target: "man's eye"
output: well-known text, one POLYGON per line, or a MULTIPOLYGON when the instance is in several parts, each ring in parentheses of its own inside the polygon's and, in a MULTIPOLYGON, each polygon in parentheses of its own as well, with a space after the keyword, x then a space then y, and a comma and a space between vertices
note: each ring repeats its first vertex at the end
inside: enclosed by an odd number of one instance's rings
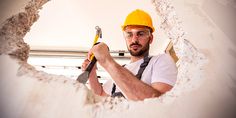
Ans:
POLYGON ((137 35, 140 36, 144 36, 145 34, 145 32, 144 31, 141 31, 137 32, 137 35))
POLYGON ((132 33, 131 32, 127 32, 126 35, 128 37, 132 37, 132 33))

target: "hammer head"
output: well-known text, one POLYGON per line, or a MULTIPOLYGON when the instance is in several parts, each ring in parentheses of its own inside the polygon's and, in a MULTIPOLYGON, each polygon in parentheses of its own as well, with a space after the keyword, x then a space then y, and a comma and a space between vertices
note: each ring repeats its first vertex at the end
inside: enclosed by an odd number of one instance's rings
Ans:
POLYGON ((97 36, 98 34, 101 39, 102 37, 102 31, 100 27, 98 26, 96 26, 95 29, 97 30, 96 32, 97 36))

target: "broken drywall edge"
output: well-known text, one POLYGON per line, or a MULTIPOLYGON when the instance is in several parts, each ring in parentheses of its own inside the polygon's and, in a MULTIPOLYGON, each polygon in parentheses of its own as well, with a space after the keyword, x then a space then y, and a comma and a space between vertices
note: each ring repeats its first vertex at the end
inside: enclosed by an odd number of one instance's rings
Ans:
POLYGON ((0 55, 0 63, 4 70, 0 70, 1 77, 0 82, 0 90, 1 96, 0 107, 1 117, 8 117, 12 118, 17 117, 43 117, 49 118, 52 116, 57 116, 56 112, 60 112, 64 114, 71 114, 70 117, 86 116, 91 117, 92 114, 84 114, 84 112, 89 111, 87 106, 100 102, 103 98, 95 95, 84 85, 79 83, 74 80, 69 79, 63 76, 59 76, 48 74, 44 72, 35 70, 35 68, 30 65, 26 63, 17 61, 16 59, 12 58, 8 55, 0 55), (71 99, 76 101, 70 101, 71 99), (10 112, 14 110, 14 113, 10 112), (72 107, 74 109, 69 109, 72 107))
MULTIPOLYGON (((202 114, 208 112, 203 108, 207 106, 209 101, 204 101, 204 99, 195 99, 200 95, 206 98, 208 97, 205 89, 201 85, 204 78, 206 79, 205 75, 201 75, 205 68, 202 68, 207 59, 187 40, 184 37, 185 34, 180 27, 182 25, 177 23, 175 13, 167 12, 160 12, 160 10, 157 12, 166 20, 162 27, 166 31, 170 38, 174 42, 174 47, 177 53, 180 58, 181 64, 178 77, 178 81, 174 89, 159 98, 147 99, 138 102, 130 101, 120 98, 105 98, 96 96, 84 86, 72 80, 64 81, 68 79, 61 76, 57 76, 44 73, 36 70, 30 65, 26 63, 28 56, 27 47, 23 40, 23 37, 28 30, 28 24, 25 28, 25 23, 34 21, 33 19, 23 23, 23 25, 13 25, 9 22, 12 27, 5 27, 6 29, 1 28, 1 41, 5 41, 3 47, 2 44, 0 49, 1 53, 1 58, 5 56, 8 61, 19 63, 15 65, 20 66, 19 70, 10 68, 16 71, 16 75, 8 75, 14 77, 10 79, 4 77, 1 79, 1 93, 6 101, 5 104, 0 104, 10 111, 15 111, 14 113, 10 112, 6 115, 12 115, 16 117, 22 116, 29 117, 98 117, 132 117, 185 117, 197 117, 202 114), (5 55, 12 55, 13 59, 5 55), (194 91, 194 93, 187 92, 189 91, 194 91), (11 28, 15 29, 11 32, 11 28), (198 92, 194 90, 198 88, 198 92), (7 82, 9 84, 3 84, 7 82), (200 90, 198 86, 201 86, 200 90), (193 104, 193 99, 195 103, 193 104)), ((171 8, 170 10, 174 11, 171 6, 171 4, 167 1, 156 0, 154 6, 158 9, 166 10, 164 8, 171 8)), ((17 17, 20 17, 16 15, 12 20, 18 23, 22 23, 17 21, 18 20, 23 21, 17 17)), ((25 13, 21 14, 25 19, 25 13)), ((37 2, 41 3, 40 0, 32 2, 37 2)), ((217 97, 216 95, 210 98, 217 97)), ((31 3, 35 5, 37 3, 31 3)), ((37 13, 33 15, 37 16, 37 13)))
POLYGON ((182 94, 180 93, 186 91, 184 90, 190 91, 197 88, 201 83, 203 76, 203 68, 206 63, 207 63, 207 59, 204 55, 204 54, 200 52, 185 38, 186 33, 184 31, 182 27, 182 23, 178 18, 175 11, 173 6, 170 2, 169 0, 152 0, 152 2, 157 12, 161 17, 161 29, 163 29, 173 43, 173 46, 176 53, 179 59, 178 77, 177 82, 175 86, 171 92, 174 92, 172 93, 169 92, 168 94, 172 94, 172 96, 176 96, 182 94))

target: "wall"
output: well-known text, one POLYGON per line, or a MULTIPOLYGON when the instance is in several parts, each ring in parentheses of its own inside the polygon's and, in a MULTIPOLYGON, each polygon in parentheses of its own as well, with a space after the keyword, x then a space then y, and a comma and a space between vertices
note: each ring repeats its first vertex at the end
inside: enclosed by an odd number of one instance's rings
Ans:
MULTIPOLYGON (((218 21, 220 17, 227 13, 231 14, 234 12, 226 9, 230 8, 235 10, 235 2, 228 0, 206 1, 198 0, 194 1, 180 0, 171 2, 166 0, 161 0, 151 1, 156 9, 156 13, 162 18, 161 28, 173 42, 175 50, 180 62, 178 77, 178 81, 173 90, 160 97, 137 102, 127 100, 120 98, 105 98, 96 96, 83 85, 77 82, 61 76, 50 75, 40 71, 35 70, 32 66, 26 63, 29 49, 28 45, 24 43, 23 38, 37 18, 37 10, 47 1, 41 0, 29 2, 27 9, 23 13, 17 14, 9 19, 1 23, 0 36, 1 45, 0 50, 1 73, 0 86, 1 102, 0 100, 1 117, 9 118, 20 117, 50 118, 53 117, 95 117, 99 118, 114 117, 148 117, 152 118, 163 117, 180 117, 193 118, 202 117, 206 118, 213 117, 235 117, 234 109, 236 105, 235 100, 236 95, 235 90, 235 86, 236 82, 235 77, 235 50, 234 33, 226 32, 232 30, 234 23, 218 21), (222 14, 218 14, 209 10, 222 8, 222 14)), ((5 18, 15 14, 17 10, 6 15, 5 18)), ((18 10, 22 10, 23 5, 20 5, 18 10)), ((230 19, 236 16, 229 15, 230 19)), ((228 17, 223 17, 227 21, 228 17)))

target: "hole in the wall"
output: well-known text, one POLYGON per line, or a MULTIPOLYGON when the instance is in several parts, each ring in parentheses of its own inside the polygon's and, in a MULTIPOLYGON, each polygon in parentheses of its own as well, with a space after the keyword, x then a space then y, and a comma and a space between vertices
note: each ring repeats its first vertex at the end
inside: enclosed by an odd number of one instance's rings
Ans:
MULTIPOLYGON (((179 34, 170 34, 170 36, 173 40, 176 39, 174 42, 171 50, 178 49, 176 50, 175 50, 177 55, 179 56, 180 66, 180 70, 178 77, 179 82, 175 88, 178 89, 180 87, 181 87, 185 88, 191 80, 188 79, 195 79, 198 77, 190 77, 195 71, 200 72, 200 68, 202 68, 194 65, 199 64, 200 67, 199 57, 199 52, 193 47, 190 42, 181 38, 178 39, 174 36, 179 34), (181 51, 185 51, 185 54, 181 55, 180 53, 181 51), (195 68, 194 72, 193 70, 192 72, 189 68, 195 68), (180 65, 183 64, 183 58, 185 62, 185 64, 184 66, 180 65), (185 79, 187 79, 187 81, 181 81, 185 79), (185 72, 187 71, 185 70, 190 70, 190 71, 185 72), (184 47, 180 47, 180 45, 182 46, 184 47), (198 58, 195 58, 196 57, 198 58)), ((169 14, 161 14, 162 17, 166 17, 164 16, 169 14)), ((166 27, 168 31, 168 23, 167 26, 163 28, 165 29, 166 27)), ((159 7, 158 5, 154 5, 155 7, 159 7)), ((173 90, 172 93, 173 94, 175 94, 173 90)), ((192 84, 189 85, 192 87, 192 84)), ((93 39, 92 37, 91 39, 93 39)), ((182 37, 182 34, 181 35, 182 37)))
MULTIPOLYGON (((61 29, 66 29, 58 32, 60 34, 65 34, 64 36, 60 36, 69 39, 70 37, 70 32, 76 31, 76 33, 80 33, 79 29, 87 30, 86 33, 81 33, 84 35, 90 36, 86 38, 82 38, 83 40, 83 41, 80 42, 92 42, 93 38, 94 35, 90 35, 94 33, 92 32, 91 34, 91 29, 94 29, 94 23, 91 23, 92 25, 89 24, 91 22, 88 20, 86 20, 87 25, 89 25, 90 28, 80 27, 80 25, 76 24, 74 25, 79 25, 75 28, 70 28, 66 26, 70 26, 72 24, 61 23, 57 23, 45 25, 46 27, 50 26, 50 28, 53 27, 58 28, 58 26, 62 26, 61 29), (71 30, 67 32, 66 30, 71 30), (89 39, 88 40, 84 40, 85 39, 89 39)), ((169 43, 170 41, 168 40, 163 49, 162 48, 163 52, 166 51, 166 53, 170 53, 172 57, 175 61, 176 63, 179 59, 179 58, 176 53, 175 50, 173 43, 169 43)), ((54 40, 54 42, 44 43, 48 46, 45 46, 50 50, 50 45, 48 44, 54 44, 55 42, 59 42, 61 40, 57 38, 59 37, 51 37, 51 39, 49 38, 43 38, 41 39, 48 40, 54 40), (59 41, 56 40, 58 39, 59 41)), ((46 30, 40 30, 46 32, 46 34, 39 34, 43 36, 47 34, 50 34, 50 32, 55 32, 57 33, 55 29, 47 30, 45 29, 47 28, 42 28, 46 30)), ((59 15, 57 14, 56 17, 58 17, 58 21, 62 21, 64 19, 59 19, 63 17, 64 17, 60 11, 55 12, 58 13, 60 13, 59 15)), ((30 33, 27 34, 33 34, 39 32, 39 30, 40 29, 35 30, 33 25, 30 33)), ((45 20, 42 22, 52 23, 47 21, 49 20, 48 18, 46 21, 46 17, 42 15, 41 14, 41 18, 39 20, 41 19, 45 20)), ((152 13, 153 13, 159 17, 160 13, 159 13, 154 9, 152 9, 152 13)), ((44 8, 39 12, 43 12, 45 13, 50 12, 46 9, 50 8, 48 7, 48 8, 44 8)), ((29 45, 31 43, 30 40, 30 35, 26 35, 25 39, 29 41, 29 45)), ((158 25, 162 25, 162 28, 166 30, 167 29, 168 31, 168 23, 166 26, 161 24, 158 25)), ((79 17, 78 19, 71 17, 65 17, 68 19, 76 19, 77 22, 81 20, 79 17)), ((52 5, 51 8, 54 4, 51 0, 49 3, 47 3, 49 6, 52 5)), ((62 11, 68 9, 68 4, 66 4, 62 11)), ((75 38, 74 41, 77 38, 81 38, 81 37, 77 35, 72 36, 75 38)), ((129 11, 125 12, 125 15, 123 14, 122 22, 124 19, 124 18, 128 12, 129 11)), ((71 13, 75 16, 80 15, 79 13, 73 14, 75 12, 71 13)), ((89 46, 92 44, 85 44, 87 47, 88 45, 87 49, 91 47, 89 46)), ((36 29, 37 27, 41 28, 37 24, 38 21, 35 24, 36 29)), ((84 10, 85 12, 81 12, 81 14, 87 14, 86 13, 86 10, 84 10)), ((119 30, 120 26, 120 24, 119 26, 114 30, 119 30)), ((108 19, 105 17, 101 18, 97 18, 100 19, 108 19)), ((105 31, 102 32, 105 33, 106 33, 106 27, 104 27, 105 31)), ((60 45, 59 46, 55 48, 58 48, 55 50, 60 49, 60 45)), ((92 13, 92 11, 87 11, 88 13, 92 13)), ((79 42, 76 43, 72 42, 74 44, 79 44, 79 42)), ((30 47, 32 48, 33 47, 34 49, 34 44, 30 47)), ((149 4, 150 7, 153 6, 152 4, 149 4)), ((79 49, 80 47, 73 46, 79 49)), ((63 11, 66 12, 67 14, 71 12, 69 12, 63 11)), ((119 23, 114 23, 117 24, 123 23, 121 22, 119 23)), ((159 43, 158 41, 158 45, 162 45, 159 43)), ((155 4, 154 5, 154 7, 157 7, 155 4)), ((162 20, 158 19, 159 22, 162 20)), ((101 20, 100 22, 105 22, 103 21, 101 20)), ((107 22, 105 23, 109 24, 109 22, 107 22)), ((111 30, 109 31, 115 31, 113 30, 115 29, 111 30)), ((106 40, 105 38, 104 42, 106 42, 106 40)), ((54 35, 58 35, 56 34, 51 34, 54 35)), ((106 36, 102 35, 106 38, 106 36)), ((53 45, 51 47, 52 49, 53 47, 53 45)), ((103 12, 98 12, 100 13, 102 13, 103 12)), ((84 45, 83 43, 80 44, 84 45)), ((57 2, 55 1, 54 1, 55 3, 57 2)), ((98 11, 96 11, 97 14, 98 11)), ((51 15, 54 17, 55 17, 55 16, 51 15)), ((163 17, 163 15, 160 16, 163 17)), ((108 33, 110 32, 108 31, 107 31, 108 33)), ((35 40, 34 37, 33 40, 35 40)), ((61 48, 62 50, 63 48, 63 47, 61 48)), ((74 47, 73 51, 75 49, 74 47)), ((82 4, 84 3, 79 3, 82 4)), ((111 15, 106 15, 109 16, 111 15)), ((155 18, 154 21, 155 23, 155 18)), ((117 36, 112 36, 115 37, 117 36)), ((69 42, 71 41, 66 41, 69 42)), ((61 43, 64 44, 66 43, 61 43)), ((116 44, 118 43, 113 43, 116 44)), ((154 46, 155 48, 155 43, 154 46)), ((181 50, 180 48, 179 51, 181 50)), ((77 66, 79 65, 74 65, 77 66)))
MULTIPOLYGON (((34 55, 39 56, 34 53, 47 53, 51 52, 58 53, 67 51, 67 56, 69 53, 74 54, 77 56, 82 56, 83 59, 86 54, 86 52, 90 47, 94 38, 95 32, 94 26, 99 24, 103 31, 103 37, 100 41, 107 43, 109 45, 110 49, 119 52, 114 56, 125 57, 121 60, 118 60, 118 62, 122 60, 121 65, 129 63, 129 61, 126 56, 128 56, 126 52, 122 50, 126 50, 126 46, 120 26, 121 26, 128 12, 135 9, 140 8, 150 12, 153 18, 154 24, 158 29, 157 22, 161 22, 158 19, 159 16, 156 14, 151 2, 149 1, 139 2, 135 1, 120 1, 116 4, 127 4, 133 2, 133 4, 128 7, 124 6, 114 6, 112 7, 119 7, 119 9, 115 9, 115 8, 108 10, 107 6, 111 6, 115 3, 114 2, 102 1, 96 1, 94 4, 87 8, 84 7, 85 4, 90 4, 91 1, 81 2, 83 1, 75 1, 73 0, 69 2, 65 0, 59 1, 50 1, 43 6, 39 13, 40 17, 34 24, 24 38, 27 43, 31 46, 30 56, 34 55), (106 4, 101 4, 97 5, 96 2, 103 3, 101 2, 106 2, 106 4), (75 53, 73 53, 77 51, 84 54, 75 53), (101 7, 103 9, 97 9, 101 7)), ((165 48, 168 41, 158 35, 158 39, 155 40, 151 47, 153 51, 155 54, 163 52, 165 48)), ((78 60, 73 66, 80 66, 82 62, 78 60)), ((79 73, 73 75, 73 80, 79 74, 79 73)), ((33 62, 31 56, 28 62, 33 62)), ((106 79, 110 75, 104 75, 106 79)), ((74 71, 73 73, 77 73, 72 69, 71 72, 74 71)), ((61 57, 54 57, 58 59, 61 57)), ((54 61, 49 64, 55 63, 54 61)), ((63 63, 62 61, 57 63, 63 63)), ((65 74, 63 73, 57 73, 60 74, 65 74)), ((33 63, 29 64, 33 65, 33 63)), ((72 64, 69 65, 72 66, 72 64)))

